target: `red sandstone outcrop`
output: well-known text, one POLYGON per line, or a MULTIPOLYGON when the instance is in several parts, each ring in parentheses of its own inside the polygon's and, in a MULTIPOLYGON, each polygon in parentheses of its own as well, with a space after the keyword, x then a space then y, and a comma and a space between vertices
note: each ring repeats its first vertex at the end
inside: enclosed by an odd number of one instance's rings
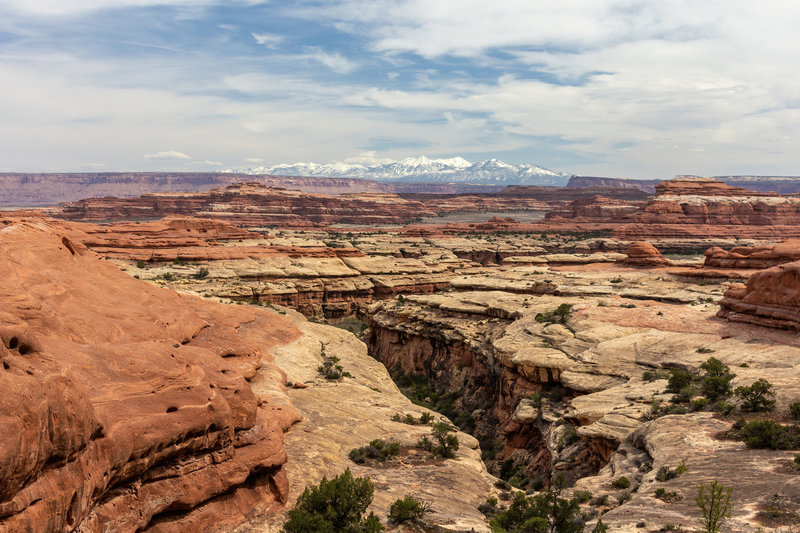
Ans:
POLYGON ((426 210, 421 203, 405 201, 397 195, 389 194, 363 193, 335 196, 307 193, 263 186, 257 183, 244 183, 197 193, 156 193, 130 199, 108 198, 91 198, 65 205, 52 213, 55 217, 79 221, 130 220, 144 220, 173 215, 191 216, 221 220, 240 226, 262 226, 271 225, 303 227, 338 223, 353 224, 398 224, 416 217, 435 216, 434 212, 426 210))
POLYGON ((597 222, 624 221, 626 217, 639 211, 643 204, 627 202, 597 195, 592 197, 575 200, 564 206, 551 209, 544 218, 548 220, 569 219, 579 219, 583 221, 597 222))
POLYGON ((623 262, 626 264, 645 267, 670 265, 670 263, 651 243, 644 241, 638 241, 630 244, 625 252, 627 257, 623 262))
MULTIPOLYGON (((249 383, 261 365, 270 365, 269 349, 299 335, 295 327, 280 316, 248 307, 230 307, 164 290, 134 279, 80 244, 80 231, 45 219, 4 218, 0 223, 0 280, 0 360, 0 402, 4 407, 0 423, 0 531, 218 531, 242 522, 248 516, 286 502, 288 484, 282 466, 286 459, 282 434, 297 416, 289 404, 277 405, 255 395, 249 383)), ((281 389, 281 373, 274 371, 268 388, 281 389)))
POLYGON ((719 317, 738 322, 743 322, 772 327, 800 330, 800 260, 775 266, 753 274, 749 277, 747 285, 735 284, 728 289, 720 303, 719 317))
POLYGON ((735 247, 727 251, 719 247, 711 247, 705 253, 704 268, 756 269, 760 270, 781 264, 800 260, 800 240, 788 240, 774 245, 743 247, 735 247))

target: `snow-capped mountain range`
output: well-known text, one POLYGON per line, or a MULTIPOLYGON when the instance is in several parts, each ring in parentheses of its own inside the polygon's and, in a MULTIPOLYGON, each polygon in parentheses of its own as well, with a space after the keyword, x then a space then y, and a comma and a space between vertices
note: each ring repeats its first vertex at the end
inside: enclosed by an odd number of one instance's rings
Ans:
POLYGON ((376 164, 369 164, 338 162, 324 164, 307 163, 280 164, 267 167, 256 167, 244 169, 223 169, 223 173, 263 174, 286 176, 343 177, 369 179, 381 181, 418 182, 441 182, 450 183, 548 185, 565 186, 571 175, 528 164, 513 165, 494 159, 473 163, 461 157, 442 159, 431 159, 423 156, 376 164))

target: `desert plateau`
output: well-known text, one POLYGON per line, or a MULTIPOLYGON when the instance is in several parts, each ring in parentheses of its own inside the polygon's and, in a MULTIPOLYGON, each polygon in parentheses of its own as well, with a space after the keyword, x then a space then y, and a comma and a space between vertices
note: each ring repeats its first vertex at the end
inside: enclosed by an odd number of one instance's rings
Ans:
POLYGON ((0 0, 0 533, 800 533, 800 161, 798 157, 800 1, 589 0, 550 2, 532 0, 0 0))

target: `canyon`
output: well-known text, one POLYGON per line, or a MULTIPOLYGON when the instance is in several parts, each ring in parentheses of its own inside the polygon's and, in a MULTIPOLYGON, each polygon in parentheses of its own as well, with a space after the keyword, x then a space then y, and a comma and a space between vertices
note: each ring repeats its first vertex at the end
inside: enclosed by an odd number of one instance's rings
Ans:
POLYGON ((4 263, 2 353, 9 411, 7 433, 21 435, 18 445, 4 447, 0 532, 27 527, 50 531, 95 531, 108 522, 121 531, 280 531, 287 513, 303 490, 348 468, 376 484, 372 510, 384 521, 392 502, 411 492, 431 505, 423 527, 441 531, 489 531, 488 521, 517 490, 533 492, 565 482, 564 496, 591 495, 579 504, 580 520, 590 532, 600 518, 612 531, 658 532, 692 527, 700 517, 694 501, 699 484, 715 481, 733 489, 731 514, 724 531, 780 530, 800 522, 800 478, 792 449, 754 449, 732 436, 739 421, 763 418, 792 427, 791 405, 800 400, 799 290, 798 203, 794 197, 748 190, 712 180, 687 178, 654 184, 654 193, 605 185, 572 196, 537 187, 510 187, 492 194, 435 194, 374 191, 335 195, 244 183, 205 191, 154 193, 135 198, 93 198, 32 212, 6 213, 0 220, 0 248, 10 260, 4 263), (461 448, 453 459, 415 463, 409 454, 395 468, 353 463, 348 452, 375 439, 393 440, 410 450, 430 429, 399 420, 426 413, 454 423, 461 448), (732 389, 767 379, 775 394, 775 407, 767 414, 751 413, 731 394, 721 406, 699 392, 667 392, 677 369, 700 379, 711 357, 730 367, 732 389), (351 376, 329 381, 318 370, 327 357, 334 357, 351 376), (482 221, 436 223, 444 215, 485 211, 482 221), (529 212, 546 213, 539 221, 517 221, 529 212), (682 472, 666 479, 661 473, 682 465, 682 472), (13 429, 46 426, 44 434, 13 429))

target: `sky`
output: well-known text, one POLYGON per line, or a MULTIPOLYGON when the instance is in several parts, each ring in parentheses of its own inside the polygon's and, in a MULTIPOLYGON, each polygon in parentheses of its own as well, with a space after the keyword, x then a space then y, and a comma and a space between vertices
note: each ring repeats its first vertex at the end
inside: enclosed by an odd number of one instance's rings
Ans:
POLYGON ((204 171, 309 161, 379 162, 423 155, 435 158, 461 156, 473 162, 495 157, 512 164, 529 163, 569 173, 637 178, 669 178, 678 174, 715 175, 800 175, 800 2, 779 0, 564 0, 559 2, 534 0, 328 0, 269 1, 249 0, 0 0, 0 171, 42 172, 113 171, 204 171))

